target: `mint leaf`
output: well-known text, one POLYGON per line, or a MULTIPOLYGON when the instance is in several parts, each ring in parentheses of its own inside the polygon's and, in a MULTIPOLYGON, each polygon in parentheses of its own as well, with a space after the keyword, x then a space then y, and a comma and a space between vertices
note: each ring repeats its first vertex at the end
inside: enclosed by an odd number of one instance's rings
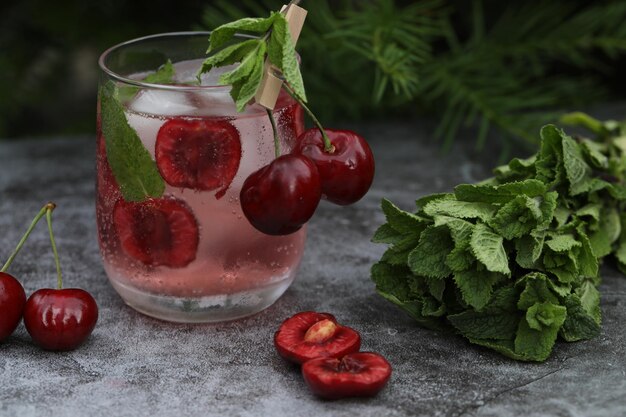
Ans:
POLYGON ((600 299, 600 294, 592 282, 586 279, 576 290, 575 293, 579 298, 582 307, 587 314, 599 325, 601 322, 600 299))
POLYGON ((562 137, 563 155, 564 166, 570 185, 570 191, 572 195, 577 195, 589 190, 591 185, 591 169, 588 164, 584 161, 580 148, 572 138, 566 135, 561 132, 562 137))
POLYGON ((378 228, 375 233, 371 240, 374 243, 382 243, 393 244, 397 242, 402 236, 402 235, 387 223, 385 223, 378 228))
POLYGON ((476 259, 475 257, 469 248, 456 247, 446 256, 445 263, 450 269, 452 271, 456 272, 465 271, 471 268, 476 259))
POLYGON ((220 83, 225 84, 232 84, 231 95, 235 102, 237 111, 242 112, 255 95, 261 83, 263 76, 266 47, 266 43, 260 43, 257 48, 244 59, 238 68, 228 73, 224 74, 220 77, 220 83))
MULTIPOLYGON (((376 283, 376 291, 384 298, 403 309, 415 320, 421 325, 426 327, 435 329, 443 327, 436 317, 428 317, 423 314, 424 308, 423 296, 413 291, 410 286, 415 286, 416 277, 412 276, 409 270, 406 266, 402 267, 389 265, 383 262, 380 262, 373 265, 371 271, 372 280, 376 283)), ((430 308, 426 308, 427 313, 430 308)))
POLYGON ((423 209, 424 213, 431 216, 443 215, 466 219, 477 218, 486 221, 490 219, 496 211, 496 207, 488 203, 472 202, 459 201, 455 199, 442 198, 428 202, 423 209))
POLYGON ((541 148, 535 164, 536 170, 536 179, 537 179, 551 186, 561 182, 565 174, 563 164, 562 131, 553 125, 547 125, 542 128, 540 133, 541 139, 541 148))
POLYGON ((548 303, 558 304, 558 299, 551 290, 549 283, 549 278, 544 273, 532 272, 520 278, 516 284, 517 288, 523 286, 523 290, 521 293, 517 302, 517 308, 521 310, 526 310, 537 303, 550 302, 548 303))
POLYGON ((407 233, 413 231, 421 232, 425 226, 423 223, 425 219, 423 219, 411 213, 401 210, 390 201, 384 198, 381 203, 381 207, 388 223, 393 229, 400 233, 407 233))
POLYGON ((381 259, 393 265, 407 265, 409 255, 419 241, 420 235, 418 234, 407 234, 397 239, 395 243, 384 253, 381 259))
POLYGON ((495 178, 502 183, 516 181, 524 180, 535 176, 536 172, 535 164, 536 164, 537 155, 533 155, 532 157, 525 159, 521 159, 515 158, 510 161, 508 165, 501 166, 494 169, 495 178))
MULTIPOLYGON (((173 78, 175 74, 175 70, 171 60, 168 59, 165 64, 160 67, 157 71, 145 77, 140 81, 153 84, 170 84, 173 82, 173 78)), ((124 85, 118 88, 117 96, 120 102, 126 102, 130 100, 139 92, 140 88, 135 86, 128 85, 124 85)))
POLYGON ((589 239, 584 232, 582 225, 577 228, 578 232, 578 239, 581 243, 581 249, 579 253, 579 272, 584 277, 597 277, 599 265, 597 257, 594 253, 589 239))
POLYGON ((503 246, 503 237, 493 232, 488 226, 479 223, 475 227, 471 237, 470 246, 476 258, 491 272, 499 272, 503 274, 510 275, 511 272, 508 265, 508 260, 506 252, 503 246))
POLYGON ((464 336, 470 339, 482 339, 513 340, 515 336, 521 315, 515 308, 516 292, 513 287, 504 287, 495 291, 491 300, 480 313, 472 310, 467 310, 461 313, 449 315, 448 319, 455 328, 464 336))
POLYGON ((245 41, 231 45, 208 57, 204 61, 200 70, 200 74, 208 72, 215 67, 220 67, 234 64, 241 61, 258 47, 262 40, 254 39, 250 39, 245 41))
POLYGON ((599 222, 600 218, 600 212, 602 208, 602 205, 598 203, 589 203, 576 211, 576 215, 579 217, 589 217, 596 222, 599 222))
POLYGON ((408 261, 408 265, 414 274, 435 278, 444 278, 450 275, 452 271, 448 267, 445 262, 447 256, 454 247, 448 228, 442 227, 428 226, 422 233, 417 247, 409 254, 408 261))
POLYGON ((428 288, 429 294, 438 301, 440 302, 443 300, 443 296, 445 289, 446 285, 446 281, 441 279, 433 278, 429 277, 425 277, 425 282, 428 288))
POLYGON ((546 193, 547 189, 546 185, 542 182, 534 179, 529 179, 524 181, 514 182, 494 186, 462 184, 455 187, 455 195, 458 200, 476 202, 503 204, 507 203, 520 195, 524 195, 530 197, 537 197, 546 193))
POLYGON ((533 306, 529 309, 524 319, 520 320, 514 344, 515 348, 515 353, 529 360, 540 361, 547 359, 557 338, 558 332, 566 317, 566 308, 562 306, 549 303, 541 303, 533 306), (528 321, 529 317, 533 327, 528 321))
POLYGON ((238 32, 250 32, 259 34, 263 34, 269 30, 277 17, 280 13, 272 12, 268 18, 245 18, 219 26, 212 31, 210 37, 210 45, 207 52, 211 52, 221 47, 233 38, 234 35, 238 32))
POLYGON ((479 311, 486 306, 490 299, 494 285, 504 277, 497 273, 485 271, 467 270, 465 271, 459 271, 454 273, 453 278, 455 282, 461 291, 463 299, 467 304, 479 311))
POLYGON ((429 202, 437 200, 454 200, 455 198, 454 194, 450 193, 436 193, 424 196, 416 200, 416 205, 418 209, 422 210, 429 202))
POLYGON ((549 327, 560 327, 564 321, 566 313, 566 309, 562 306, 553 304, 549 302, 544 302, 542 303, 536 303, 527 310, 526 315, 526 320, 530 328, 536 330, 540 331, 544 328, 549 327))
POLYGON ((578 257, 582 244, 575 239, 572 234, 556 235, 545 242, 544 251, 543 263, 546 270, 556 275, 559 280, 564 283, 568 283, 574 281, 578 276, 578 257))
POLYGON ((270 62, 280 69, 286 81, 296 95, 303 101, 307 101, 302 77, 296 55, 295 49, 286 19, 283 14, 278 14, 275 18, 268 48, 270 62))
POLYGON ((247 80, 256 69, 259 58, 264 59, 266 48, 265 43, 259 40, 253 40, 246 49, 247 53, 243 57, 239 66, 232 70, 221 75, 219 80, 220 84, 225 85, 235 84, 240 81, 246 83, 247 80))
POLYGON ((538 223, 542 218, 543 214, 540 208, 542 201, 540 197, 531 198, 524 195, 520 195, 515 198, 504 205, 488 223, 491 227, 505 239, 509 240, 521 237, 527 234, 536 227, 538 223))
POLYGON ((593 338, 599 335, 601 330, 599 323, 586 311, 581 302, 580 298, 576 295, 572 294, 565 299, 564 304, 567 310, 567 316, 560 330, 560 334, 566 341, 571 342, 593 338))
POLYGON ((143 81, 154 84, 168 84, 172 83, 173 78, 175 74, 175 70, 171 60, 168 59, 164 65, 160 67, 157 71, 145 77, 143 81))
POLYGON ((104 137, 108 161, 125 201, 142 201, 150 197, 158 198, 164 193, 165 185, 154 161, 135 131, 127 122, 123 107, 117 97, 117 90, 113 81, 109 81, 101 87, 99 92, 101 107, 102 132, 104 137))
POLYGON ((589 160, 594 167, 601 169, 605 169, 609 168, 609 158, 604 154, 607 152, 606 145, 588 140, 589 139, 583 139, 581 143, 581 148, 587 160, 589 160))
POLYGON ((540 257, 541 256, 544 244, 544 240, 546 235, 545 231, 539 231, 535 230, 528 235, 522 237, 515 242, 516 253, 516 260, 517 264, 524 268, 531 269, 536 269, 536 264, 540 257))
POLYGON ((473 342, 473 339, 484 339, 507 340, 513 339, 515 333, 519 324, 520 318, 518 314, 505 312, 483 313, 468 310, 461 313, 448 316, 448 319, 455 328, 465 337, 469 339, 473 342))
POLYGON ((512 359, 522 361, 528 361, 532 360, 523 355, 517 354, 515 351, 514 341, 510 340, 484 339, 478 338, 467 338, 472 343, 492 349, 501 354, 512 359))

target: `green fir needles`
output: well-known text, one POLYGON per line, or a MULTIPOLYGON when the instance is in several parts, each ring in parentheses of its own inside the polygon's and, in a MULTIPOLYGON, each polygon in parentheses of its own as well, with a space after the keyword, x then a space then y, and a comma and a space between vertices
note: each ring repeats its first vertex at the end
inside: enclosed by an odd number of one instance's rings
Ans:
POLYGON ((433 328, 452 328, 472 342, 495 350, 511 358, 527 361, 544 361, 550 354, 558 336, 566 342, 594 338, 600 333, 599 283, 598 266, 604 256, 614 255, 621 270, 626 270, 626 125, 613 121, 601 122, 579 112, 565 116, 562 121, 591 129, 596 136, 594 140, 569 136, 552 124, 541 128, 541 148, 536 155, 525 160, 514 159, 507 165, 496 168, 494 177, 476 185, 458 185, 452 193, 430 195, 417 200, 417 209, 414 213, 401 210, 387 200, 383 200, 382 207, 388 221, 376 231, 372 241, 391 245, 372 269, 372 277, 380 294, 403 309, 422 325, 433 328))

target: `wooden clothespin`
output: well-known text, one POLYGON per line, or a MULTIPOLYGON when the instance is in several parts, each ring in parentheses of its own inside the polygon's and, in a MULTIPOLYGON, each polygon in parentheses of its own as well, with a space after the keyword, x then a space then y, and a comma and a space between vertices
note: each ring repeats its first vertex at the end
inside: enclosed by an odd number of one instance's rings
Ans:
MULTIPOLYGON (((259 88, 255 96, 255 102, 260 105, 270 110, 274 109, 278 96, 282 87, 283 81, 274 74, 276 70, 274 66, 266 59, 263 79, 259 88)), ((308 11, 294 4, 288 6, 284 5, 280 12, 285 12, 285 17, 288 23, 292 40, 295 46, 300 35, 308 11)))

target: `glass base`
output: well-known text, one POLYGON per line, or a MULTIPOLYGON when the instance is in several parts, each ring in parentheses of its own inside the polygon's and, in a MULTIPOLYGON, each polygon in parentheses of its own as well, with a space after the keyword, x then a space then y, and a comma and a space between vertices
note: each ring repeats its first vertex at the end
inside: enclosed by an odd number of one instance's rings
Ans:
POLYGON ((272 305, 287 289, 293 281, 293 277, 263 287, 238 293, 214 295, 194 298, 159 295, 142 291, 132 287, 110 280, 112 285, 128 306, 146 315, 166 321, 182 323, 203 323, 220 322, 234 320, 255 314, 272 305))

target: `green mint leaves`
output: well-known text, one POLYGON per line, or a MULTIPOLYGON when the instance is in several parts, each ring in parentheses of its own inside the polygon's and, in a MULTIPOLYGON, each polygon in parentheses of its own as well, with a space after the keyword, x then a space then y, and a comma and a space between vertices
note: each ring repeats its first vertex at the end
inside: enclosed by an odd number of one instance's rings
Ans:
POLYGON ((239 63, 236 68, 221 75, 219 82, 223 85, 232 85, 231 96, 235 102, 237 110, 241 112, 255 95, 263 79, 266 57, 282 74, 285 81, 293 91, 302 101, 306 102, 306 95, 296 53, 287 22, 284 15, 278 12, 272 12, 268 18, 246 18, 225 24, 213 30, 209 39, 210 45, 207 52, 212 54, 204 61, 199 74, 209 72, 212 68, 225 66, 239 63), (236 34, 241 32, 257 35, 257 38, 235 38, 236 34))
POLYGON ((130 201, 142 201, 150 197, 159 197, 163 194, 165 186, 164 182, 158 171, 156 164, 135 131, 128 123, 124 112, 124 108, 119 99, 117 87, 113 81, 109 81, 101 87, 99 92, 101 111, 101 126, 105 142, 108 161, 125 200, 130 201))
MULTIPOLYGON (((142 79, 143 82, 154 84, 170 84, 173 82, 173 78, 175 74, 175 70, 171 60, 168 59, 165 64, 164 64, 154 72, 142 79)), ((127 85, 123 85, 118 88, 118 96, 121 102, 126 102, 130 100, 139 92, 140 88, 135 86, 127 85)))
POLYGON ((494 177, 477 185, 465 184, 456 187, 453 193, 421 197, 414 212, 403 211, 387 200, 383 200, 382 208, 387 220, 376 232, 372 240, 389 246, 378 263, 372 267, 372 277, 378 293, 410 314, 419 324, 432 328, 452 328, 472 342, 495 350, 516 360, 543 361, 549 356, 558 337, 568 342, 589 339, 599 334, 601 323, 598 268, 602 257, 613 253, 621 270, 626 272, 626 214, 626 174, 626 124, 598 121, 578 112, 563 120, 591 128, 598 137, 594 140, 583 138, 575 140, 556 127, 548 124, 540 132, 542 143, 538 154, 525 160, 513 159, 508 165, 496 168, 494 177))

